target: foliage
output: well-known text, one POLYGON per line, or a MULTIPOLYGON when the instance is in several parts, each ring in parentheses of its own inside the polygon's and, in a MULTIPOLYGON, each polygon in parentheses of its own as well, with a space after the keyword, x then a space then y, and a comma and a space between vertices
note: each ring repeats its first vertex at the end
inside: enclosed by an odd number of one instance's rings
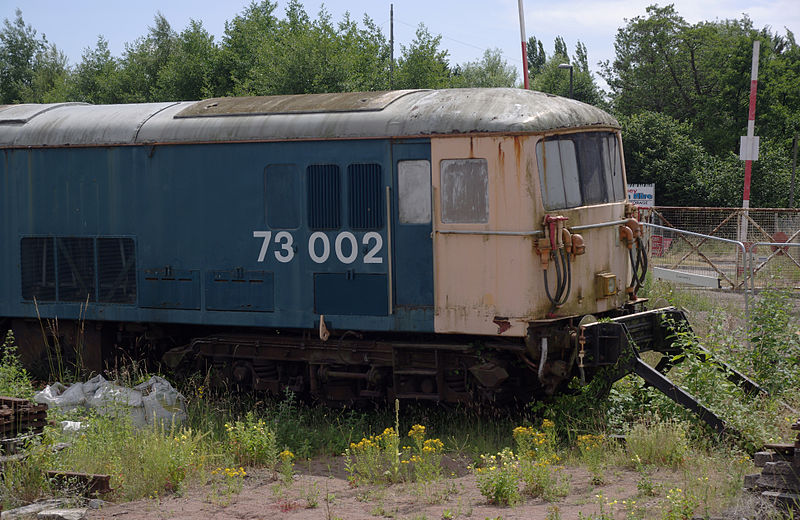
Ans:
POLYGON ((488 503, 506 506, 513 505, 522 500, 519 491, 519 460, 510 448, 505 448, 495 455, 482 455, 480 464, 473 466, 472 470, 475 475, 477 487, 488 503))
MULTIPOLYGON (((207 446, 203 441, 204 436, 192 430, 175 427, 150 426, 142 428, 135 428, 126 413, 105 415, 94 415, 85 420, 86 426, 82 433, 71 439, 71 445, 55 458, 56 469, 111 475, 111 486, 121 499, 130 500, 179 490, 187 478, 200 476, 204 472, 208 457, 207 446)), ((57 436, 56 432, 51 432, 50 436, 57 436)))
POLYGON ((517 76, 516 68, 506 62, 499 49, 487 49, 481 60, 454 67, 451 83, 452 87, 515 87, 517 76))
POLYGON ((225 427, 228 435, 229 448, 236 462, 245 465, 256 465, 268 467, 274 467, 278 460, 278 456, 275 433, 262 418, 257 418, 253 412, 249 411, 242 420, 237 420, 232 423, 226 423, 225 427))
POLYGON ((523 493, 527 496, 543 499, 549 501, 568 495, 569 489, 569 479, 562 474, 563 466, 556 465, 561 459, 556 453, 555 425, 552 421, 545 419, 542 423, 541 432, 531 427, 516 427, 513 432, 518 454, 520 478, 523 484, 523 493))
POLYGON ((398 434, 394 428, 387 428, 380 434, 362 438, 358 443, 351 443, 349 448, 345 451, 345 466, 353 485, 396 482, 406 479, 419 483, 429 483, 441 479, 444 444, 439 438, 426 439, 426 427, 420 424, 414 424, 407 435, 411 442, 401 448, 398 434))
POLYGON ((700 504, 699 500, 692 493, 679 488, 675 488, 668 491, 662 517, 663 520, 690 520, 694 517, 694 513, 700 504))
POLYGON ((26 458, 21 460, 12 460, 4 461, 2 470, 0 474, 0 509, 6 510, 25 505, 50 494, 51 488, 46 472, 52 468, 53 454, 51 445, 34 438, 25 445, 26 458))
POLYGON ((240 493, 243 487, 243 480, 247 474, 243 467, 218 467, 211 471, 210 478, 211 491, 206 499, 210 502, 222 506, 229 505, 231 496, 240 493))
POLYGON ((440 479, 442 475, 442 469, 441 465, 444 445, 439 438, 426 439, 425 427, 416 423, 408 433, 408 437, 412 439, 413 446, 403 448, 405 454, 410 454, 409 458, 402 457, 401 464, 406 464, 412 467, 414 482, 432 482, 440 479))
POLYGON ((344 453, 346 470, 349 475, 350 482, 354 485, 362 483, 396 482, 401 479, 400 471, 399 442, 398 434, 394 428, 387 427, 381 434, 362 438, 358 443, 351 443, 349 448, 344 453))
POLYGON ((626 433, 626 452, 641 472, 643 468, 649 465, 661 467, 681 467, 687 462, 689 455, 689 446, 684 425, 675 421, 661 420, 656 417, 641 420, 634 423, 626 433))
POLYGON ((690 124, 693 134, 710 154, 720 157, 738 148, 738 138, 745 133, 749 100, 751 57, 754 40, 760 40, 759 113, 756 122, 756 133, 764 139, 783 140, 781 146, 785 149, 800 121, 800 105, 796 86, 800 73, 796 58, 800 51, 790 30, 784 37, 773 33, 767 28, 758 31, 747 16, 738 19, 688 24, 671 5, 661 7, 654 5, 647 8, 646 16, 633 17, 618 31, 615 41, 616 58, 612 61, 603 63, 601 74, 610 86, 615 109, 621 114, 629 116, 646 111, 657 112, 690 124))
POLYGON ((579 40, 576 45, 576 53, 570 61, 566 44, 561 36, 556 37, 554 44, 554 54, 548 58, 541 42, 531 35, 527 43, 527 56, 532 89, 565 97, 569 97, 570 82, 570 70, 559 69, 559 65, 572 63, 573 98, 586 103, 597 106, 605 106, 602 92, 594 80, 588 64, 588 56, 586 46, 579 40))
POLYGON ((655 183, 659 205, 686 205, 693 206, 702 205, 706 201, 708 188, 700 184, 703 172, 711 158, 698 141, 692 138, 691 126, 687 123, 683 123, 666 114, 652 111, 643 111, 621 118, 625 145, 624 150, 628 183, 655 183))
POLYGON ((286 484, 288 484, 292 482, 294 475, 294 462, 295 455, 289 450, 285 449, 278 454, 278 458, 280 462, 280 466, 279 473, 282 481, 286 484))
POLYGON ((584 434, 577 437, 577 445, 581 460, 586 464, 591 477, 591 483, 594 485, 601 485, 605 482, 605 478, 603 474, 605 467, 605 454, 607 447, 607 440, 605 436, 601 434, 584 434))
POLYGON ((28 399, 33 398, 34 390, 31 381, 26 370, 22 365, 17 354, 17 347, 14 340, 13 332, 9 330, 6 335, 2 345, 2 357, 0 360, 0 395, 4 396, 28 399))
POLYGON ((401 45, 401 54, 395 72, 394 88, 406 89, 411 88, 442 88, 447 86, 450 78, 448 58, 449 51, 440 49, 441 36, 432 36, 424 24, 420 24, 416 31, 416 36, 408 47, 401 45))
POLYGON ((43 52, 47 45, 46 40, 37 38, 35 30, 23 20, 21 10, 16 9, 14 22, 5 19, 3 28, 0 32, 0 104, 8 104, 24 100, 23 91, 32 85, 34 73, 34 64, 37 56, 43 52))
POLYGON ((789 292, 768 288, 760 294, 751 311, 749 331, 750 341, 750 364, 756 377, 770 392, 779 394, 797 388, 800 384, 800 373, 797 369, 800 364, 800 341, 798 324, 792 320, 790 310, 793 304, 789 292))

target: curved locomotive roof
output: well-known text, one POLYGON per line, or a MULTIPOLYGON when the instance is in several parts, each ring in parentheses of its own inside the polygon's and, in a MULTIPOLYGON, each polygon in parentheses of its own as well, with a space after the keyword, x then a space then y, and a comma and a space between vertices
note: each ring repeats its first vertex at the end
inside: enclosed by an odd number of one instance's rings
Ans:
POLYGON ((575 129, 595 127, 619 128, 617 121, 604 111, 580 102, 534 91, 506 88, 483 89, 413 90, 381 92, 228 98, 216 98, 195 102, 179 102, 114 105, 94 105, 79 103, 9 105, 0 107, 0 147, 76 146, 304 139, 411 137, 492 133, 541 133, 561 129, 575 129))

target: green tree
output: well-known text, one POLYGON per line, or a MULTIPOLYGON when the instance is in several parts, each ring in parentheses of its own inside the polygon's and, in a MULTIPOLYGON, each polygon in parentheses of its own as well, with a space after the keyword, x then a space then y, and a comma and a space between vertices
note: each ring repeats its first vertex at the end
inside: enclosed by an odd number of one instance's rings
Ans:
POLYGON ((278 19, 258 44, 249 70, 243 80, 238 82, 236 92, 251 94, 291 94, 325 92, 380 90, 388 88, 389 48, 379 28, 369 17, 364 17, 362 27, 346 13, 340 22, 334 23, 327 11, 323 8, 313 21, 297 0, 293 0, 287 5, 286 19, 278 19))
POLYGON ((442 88, 448 86, 450 79, 450 71, 448 61, 448 50, 440 50, 441 35, 432 36, 424 24, 420 24, 417 29, 415 38, 408 47, 401 46, 401 55, 395 73, 395 88, 442 88))
POLYGON ((645 110, 665 113, 679 120, 690 122, 694 133, 710 153, 722 154, 738 149, 739 136, 745 134, 749 101, 751 58, 754 39, 761 41, 760 51, 759 98, 756 123, 758 135, 774 138, 782 137, 796 127, 800 108, 798 50, 792 34, 782 37, 771 33, 768 29, 756 30, 749 18, 689 24, 670 6, 665 7, 649 6, 646 16, 634 18, 618 31, 615 41, 616 56, 613 63, 604 62, 601 74, 610 86, 615 109, 622 114, 633 114, 645 110))
POLYGON ((558 35, 555 39, 554 46, 554 57, 560 57, 564 59, 568 59, 568 52, 566 44, 562 36, 558 35))
POLYGON ((177 35, 163 15, 159 11, 155 16, 155 25, 148 28, 148 34, 135 40, 132 44, 126 44, 123 56, 120 62, 119 85, 122 102, 146 102, 159 100, 156 94, 159 75, 175 50, 177 43, 177 35))
POLYGON ((709 164, 710 156, 696 139, 691 138, 691 128, 689 124, 678 121, 669 115, 648 111, 644 111, 636 114, 619 118, 623 128, 624 149, 627 179, 629 183, 655 183, 658 205, 677 205, 696 206, 705 205, 708 191, 706 186, 699 182, 703 177, 699 175, 709 164))
POLYGON ((545 52, 542 41, 538 40, 535 36, 530 36, 526 44, 526 52, 527 56, 528 72, 531 77, 534 77, 541 72, 547 60, 546 52, 545 52))
POLYGON ((257 76, 268 72, 257 68, 257 59, 264 41, 273 37, 278 21, 274 13, 277 4, 267 0, 257 3, 252 1, 246 9, 229 22, 226 21, 224 34, 220 48, 218 63, 216 70, 216 83, 219 89, 227 95, 248 94, 253 93, 248 86, 257 76))
POLYGON ((485 51, 481 60, 467 63, 456 68, 453 73, 451 86, 456 87, 514 87, 517 80, 517 70, 503 58, 500 49, 490 49, 485 51))
POLYGON ((86 48, 83 52, 81 62, 77 65, 71 78, 71 100, 84 101, 97 104, 120 103, 122 100, 120 96, 118 83, 119 63, 111 54, 107 41, 101 34, 98 38, 94 48, 86 48))
POLYGON ((0 104, 7 104, 23 101, 24 92, 29 92, 33 82, 34 74, 34 65, 38 57, 47 50, 46 38, 37 39, 36 32, 32 27, 24 22, 21 9, 16 9, 14 22, 4 19, 3 28, 0 32, 0 104))
POLYGON ((214 71, 219 50, 213 41, 213 37, 205 29, 200 21, 190 20, 190 25, 177 38, 171 53, 167 56, 166 61, 158 72, 155 88, 154 97, 162 101, 173 100, 194 100, 221 94, 219 87, 214 84, 214 71))
MULTIPOLYGON (((567 47, 562 37, 558 36, 555 41, 555 48, 553 56, 548 59, 533 78, 532 89, 569 98, 570 80, 570 71, 566 69, 559 69, 560 64, 570 63, 567 47)), ((595 106, 604 106, 605 102, 601 90, 597 85, 588 66, 588 56, 585 44, 578 41, 576 47, 576 54, 573 58, 572 65, 573 98, 595 106)))
POLYGON ((53 44, 48 44, 37 52, 33 62, 32 73, 30 84, 22 84, 19 89, 20 101, 28 103, 50 103, 63 102, 69 100, 69 92, 68 83, 70 72, 66 56, 53 44))

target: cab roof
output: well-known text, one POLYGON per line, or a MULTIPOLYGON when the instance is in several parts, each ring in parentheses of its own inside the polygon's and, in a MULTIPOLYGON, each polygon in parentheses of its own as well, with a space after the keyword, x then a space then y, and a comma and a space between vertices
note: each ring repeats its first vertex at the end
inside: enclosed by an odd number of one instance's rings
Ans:
POLYGON ((481 89, 407 90, 375 92, 315 94, 224 98, 214 98, 193 102, 172 102, 114 105, 95 105, 78 103, 2 105, 0 109, 0 148, 129 145, 172 143, 423 137, 447 135, 496 134, 538 134, 567 129, 619 128, 618 121, 598 108, 573 100, 529 90, 505 88, 481 89))

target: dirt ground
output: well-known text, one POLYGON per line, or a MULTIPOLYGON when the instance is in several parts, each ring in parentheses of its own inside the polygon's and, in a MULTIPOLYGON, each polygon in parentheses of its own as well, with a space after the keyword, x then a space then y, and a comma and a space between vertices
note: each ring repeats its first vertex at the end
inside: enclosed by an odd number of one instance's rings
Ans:
MULTIPOLYGON (((609 468, 605 473, 606 483, 600 486, 591 485, 589 472, 580 468, 564 468, 571 481, 569 495, 558 502, 545 502, 540 499, 530 499, 513 507, 489 506, 476 488, 475 478, 466 470, 466 464, 450 468, 451 476, 440 482, 419 486, 414 484, 350 487, 340 458, 297 464, 295 479, 288 485, 276 481, 271 473, 255 470, 247 474, 241 493, 226 494, 208 483, 191 486, 182 494, 110 505, 90 512, 87 519, 151 520, 160 519, 290 519, 294 520, 329 519, 353 520, 386 518, 427 520, 466 518, 481 519, 541 519, 550 518, 577 519, 579 514, 600 516, 597 494, 602 495, 605 505, 616 499, 616 505, 604 506, 607 514, 614 511, 614 518, 627 518, 622 500, 635 500, 639 518, 659 518, 666 490, 651 498, 638 496, 637 483, 640 474, 626 469, 609 468)), ((653 481, 669 480, 676 475, 656 474, 653 481)))

